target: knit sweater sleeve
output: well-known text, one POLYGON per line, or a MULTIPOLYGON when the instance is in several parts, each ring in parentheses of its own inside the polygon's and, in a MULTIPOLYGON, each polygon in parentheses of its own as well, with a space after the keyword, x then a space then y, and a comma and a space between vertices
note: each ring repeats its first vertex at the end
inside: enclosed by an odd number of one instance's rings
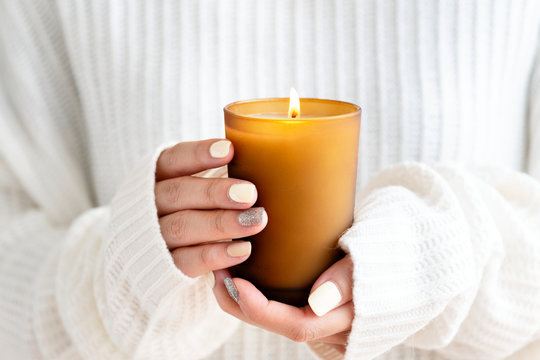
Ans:
POLYGON ((429 167, 421 164, 411 163, 396 166, 379 173, 360 194, 353 227, 340 239, 341 245, 351 254, 354 264, 354 294, 355 316, 346 357, 350 359, 370 359, 401 343, 418 348, 436 351, 452 359, 499 359, 508 356, 533 341, 540 331, 540 182, 527 175, 502 169, 466 168, 454 166, 429 167))
POLYGON ((109 359, 134 358, 157 359, 198 359, 206 356, 221 345, 235 329, 237 321, 220 310, 203 278, 188 278, 176 268, 160 233, 154 196, 154 164, 162 148, 143 158, 118 188, 113 200, 101 207, 94 207, 88 172, 84 167, 84 138, 73 129, 83 116, 65 55, 54 2, 36 2, 29 3, 0 2, 0 130, 0 346, 3 358, 16 359, 109 359))
POLYGON ((69 224, 57 224, 27 196, 17 183, 9 183, 9 169, 1 168, 1 178, 0 205, 2 214, 15 213, 1 218, 3 225, 0 238, 0 338, 7 343, 2 348, 13 358, 34 358, 69 359, 84 358, 93 359, 124 358, 197 359, 207 355, 221 345, 235 328, 237 321, 220 310, 203 277, 195 279, 187 277, 176 268, 160 233, 153 193, 154 166, 159 150, 152 156, 146 157, 120 188, 110 205, 86 210, 69 224))
POLYGON ((503 359, 540 339, 540 46, 535 67, 531 75, 529 98, 529 148, 527 170, 530 175, 503 169, 454 166, 428 166, 416 163, 400 164, 378 174, 358 196, 353 227, 341 238, 340 243, 352 256, 354 263, 354 291, 355 317, 346 355, 346 359, 371 359, 398 344, 439 353, 450 359, 503 359))
POLYGON ((221 311, 203 277, 195 279, 187 277, 176 268, 160 233, 153 193, 154 166, 160 148, 153 156, 146 157, 122 185, 110 205, 87 210, 67 225, 55 223, 46 212, 38 208, 17 183, 8 183, 11 176, 8 168, 1 168, 1 181, 0 203, 3 227, 0 233, 0 338, 7 342, 2 348, 13 358, 28 358, 30 350, 33 358, 69 359, 84 358, 93 359, 124 358, 197 359, 207 355, 221 345, 234 329, 237 321, 221 311))

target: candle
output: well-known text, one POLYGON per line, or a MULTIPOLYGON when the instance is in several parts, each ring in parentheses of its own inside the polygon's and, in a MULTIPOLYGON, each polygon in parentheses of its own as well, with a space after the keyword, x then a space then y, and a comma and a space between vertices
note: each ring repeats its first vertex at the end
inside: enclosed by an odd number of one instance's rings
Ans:
POLYGON ((353 217, 356 176, 358 141, 361 109, 356 105, 340 101, 317 99, 301 99, 295 109, 294 99, 274 98, 235 102, 224 107, 226 136, 234 144, 235 156, 228 166, 229 177, 248 180, 256 185, 258 193, 257 206, 264 206, 268 215, 268 224, 262 233, 244 239, 252 242, 252 254, 247 261, 231 269, 233 275, 249 280, 271 299, 299 306, 306 305, 310 288, 319 275, 343 255, 336 245, 340 235, 351 225, 353 217))

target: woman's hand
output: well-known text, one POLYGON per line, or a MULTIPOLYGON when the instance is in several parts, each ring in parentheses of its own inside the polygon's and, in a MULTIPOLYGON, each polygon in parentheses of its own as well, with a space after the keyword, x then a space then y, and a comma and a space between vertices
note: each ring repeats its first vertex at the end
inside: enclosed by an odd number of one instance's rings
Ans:
POLYGON ((228 313, 248 323, 285 336, 297 342, 324 342, 334 347, 343 354, 354 317, 354 312, 352 300, 352 269, 353 265, 349 254, 324 272, 314 284, 308 301, 310 305, 300 308, 269 300, 251 283, 241 278, 230 279, 227 270, 215 271, 214 293, 221 308, 228 313))
POLYGON ((227 140, 212 139, 194 142, 183 142, 163 151, 157 161, 155 195, 161 232, 177 266, 182 272, 191 277, 196 277, 214 270, 222 269, 244 262, 251 254, 251 243, 243 241, 223 241, 252 235, 258 233, 266 226, 267 217, 263 208, 249 208, 256 202, 257 192, 254 185, 246 181, 227 178, 200 178, 193 175, 204 170, 220 167, 230 162, 233 156, 233 148, 231 142, 227 140))

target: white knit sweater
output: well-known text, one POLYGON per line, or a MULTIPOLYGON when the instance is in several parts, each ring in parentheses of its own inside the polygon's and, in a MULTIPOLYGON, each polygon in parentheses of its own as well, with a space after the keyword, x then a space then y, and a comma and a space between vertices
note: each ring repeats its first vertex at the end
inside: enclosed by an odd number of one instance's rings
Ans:
POLYGON ((286 1, 202 1, 0 0, 0 346, 2 359, 307 359, 315 356, 309 347, 244 324, 222 312, 202 279, 190 279, 175 268, 160 233, 153 196, 154 163, 163 143, 224 136, 221 106, 238 99, 287 95, 290 84, 296 86, 302 96, 348 100, 363 106, 357 201, 354 225, 339 242, 353 257, 355 318, 346 355, 346 359, 460 359, 539 358, 540 320, 540 58, 539 52, 540 2, 536 0, 286 1))

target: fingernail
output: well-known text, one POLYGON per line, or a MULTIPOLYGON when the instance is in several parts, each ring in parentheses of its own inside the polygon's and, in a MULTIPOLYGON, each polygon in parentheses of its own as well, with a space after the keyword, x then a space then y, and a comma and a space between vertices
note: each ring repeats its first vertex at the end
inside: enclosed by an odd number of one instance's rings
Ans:
POLYGON ((262 223, 267 215, 263 207, 258 207, 256 208, 252 208, 240 213, 238 216, 238 222, 243 226, 251 226, 258 225, 262 223))
POLYGON ((234 257, 240 257, 248 255, 251 253, 251 243, 248 241, 244 241, 240 242, 236 242, 232 244, 227 247, 227 252, 229 256, 234 257))
POLYGON ((238 290, 235 285, 231 278, 228 278, 228 277, 224 279, 224 283, 228 292, 230 296, 234 301, 238 303, 239 299, 239 295, 238 290))
POLYGON ((211 271, 205 275, 205 281, 208 286, 212 289, 214 288, 215 284, 215 277, 212 271, 211 271))
POLYGON ((235 202, 244 203, 249 203, 255 200, 256 187, 252 184, 233 184, 229 189, 228 193, 230 198, 235 202))
POLYGON ((327 281, 320 286, 309 296, 308 301, 309 304, 314 313, 318 316, 322 316, 329 312, 337 306, 341 300, 341 295, 339 290, 337 286, 331 281, 327 281))
POLYGON ((221 158, 226 157, 229 153, 231 142, 227 140, 221 140, 214 143, 210 146, 210 153, 212 157, 217 158, 221 158))

